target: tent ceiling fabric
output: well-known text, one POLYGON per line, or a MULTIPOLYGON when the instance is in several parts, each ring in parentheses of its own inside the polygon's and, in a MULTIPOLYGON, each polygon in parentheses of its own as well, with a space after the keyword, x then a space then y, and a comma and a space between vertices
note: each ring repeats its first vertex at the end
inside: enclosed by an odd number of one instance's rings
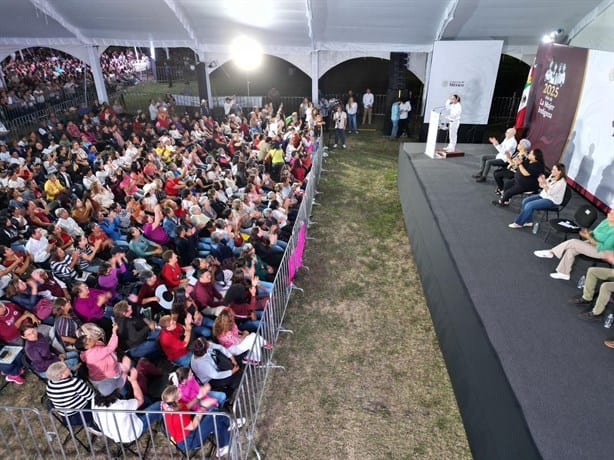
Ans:
POLYGON ((0 0, 0 8, 5 19, 0 30, 0 45, 44 46, 56 43, 73 44, 172 47, 183 46, 206 52, 226 52, 230 40, 241 32, 259 41, 265 51, 286 49, 299 50, 416 51, 430 51, 438 36, 445 40, 478 40, 501 39, 507 48, 535 47, 544 33, 561 28, 569 32, 594 10, 613 0, 425 0, 101 0, 0 0))

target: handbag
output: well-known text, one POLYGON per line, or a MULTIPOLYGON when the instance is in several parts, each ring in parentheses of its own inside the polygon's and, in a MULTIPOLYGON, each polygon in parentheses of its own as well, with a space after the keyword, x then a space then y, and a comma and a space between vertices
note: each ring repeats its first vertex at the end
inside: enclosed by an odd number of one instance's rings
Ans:
POLYGON ((233 370, 234 366, 231 360, 222 352, 218 349, 214 349, 212 352, 212 357, 217 367, 218 371, 226 371, 233 370))
POLYGON ((35 306, 33 308, 33 312, 40 320, 44 320, 50 316, 52 312, 52 302, 48 298, 44 298, 39 299, 35 306))

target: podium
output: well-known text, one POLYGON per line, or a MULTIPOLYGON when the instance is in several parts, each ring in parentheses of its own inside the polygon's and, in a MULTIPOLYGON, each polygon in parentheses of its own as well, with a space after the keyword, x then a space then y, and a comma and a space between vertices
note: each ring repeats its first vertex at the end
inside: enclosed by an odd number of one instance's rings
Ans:
POLYGON ((436 158, 436 149, 437 137, 441 113, 435 110, 431 110, 429 120, 429 128, 427 134, 427 139, 424 154, 432 158, 436 158))

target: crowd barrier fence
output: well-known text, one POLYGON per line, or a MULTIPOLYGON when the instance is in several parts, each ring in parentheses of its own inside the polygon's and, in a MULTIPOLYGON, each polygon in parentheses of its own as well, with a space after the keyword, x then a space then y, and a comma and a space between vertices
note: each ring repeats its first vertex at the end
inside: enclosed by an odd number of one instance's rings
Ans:
MULTIPOLYGON (((302 267, 303 250, 306 243, 311 214, 317 192, 317 187, 323 168, 324 146, 321 133, 316 140, 317 146, 312 157, 312 164, 290 238, 275 279, 263 317, 257 332, 263 339, 274 345, 271 349, 262 349, 260 363, 246 365, 232 405, 232 414, 212 413, 216 417, 230 417, 231 421, 242 420, 242 427, 235 426, 231 431, 230 449, 228 455, 229 460, 248 459, 251 453, 260 458, 255 438, 259 416, 268 379, 272 370, 283 368, 273 361, 276 344, 281 333, 290 332, 282 326, 292 292, 301 289, 294 284, 295 273, 302 267)), ((113 443, 111 439, 60 422, 62 415, 53 409, 47 412, 31 407, 0 406, 0 438, 7 452, 20 453, 25 458, 79 459, 84 458, 139 458, 143 459, 185 457, 173 445, 165 434, 163 424, 148 428, 134 444, 113 443)), ((199 449, 191 458, 207 458, 206 449, 199 449)), ((88 412, 100 412, 96 411, 79 411, 81 421, 88 412)))

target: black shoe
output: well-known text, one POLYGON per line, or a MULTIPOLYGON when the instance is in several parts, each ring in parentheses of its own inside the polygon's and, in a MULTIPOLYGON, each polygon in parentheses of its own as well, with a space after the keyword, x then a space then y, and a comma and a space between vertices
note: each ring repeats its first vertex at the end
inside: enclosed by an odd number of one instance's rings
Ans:
POLYGON ((478 173, 471 176, 471 177, 475 179, 477 179, 483 176, 482 175, 481 173, 480 173, 478 173))
POLYGON ((578 315, 580 319, 586 320, 589 321, 601 321, 602 317, 602 315, 594 315, 592 311, 588 309, 588 311, 583 312, 578 315))
POLYGON ((486 177, 482 176, 481 176, 475 180, 477 181, 475 182, 481 183, 486 181, 486 177))
POLYGON ((586 300, 581 296, 574 296, 568 300, 568 304, 569 303, 577 305, 583 305, 591 303, 591 300, 586 300))
POLYGON ((490 202, 492 203, 492 204, 496 206, 500 206, 500 201, 498 200, 494 200, 490 202))

